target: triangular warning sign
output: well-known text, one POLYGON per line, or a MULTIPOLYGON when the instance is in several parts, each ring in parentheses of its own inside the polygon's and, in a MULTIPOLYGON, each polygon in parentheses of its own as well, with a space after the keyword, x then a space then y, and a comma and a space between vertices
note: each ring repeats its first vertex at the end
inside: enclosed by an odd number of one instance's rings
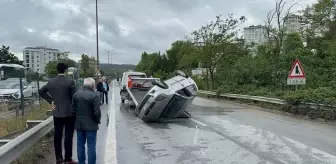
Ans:
POLYGON ((305 78, 305 74, 301 63, 298 59, 296 59, 293 64, 290 72, 288 76, 288 78, 305 78))

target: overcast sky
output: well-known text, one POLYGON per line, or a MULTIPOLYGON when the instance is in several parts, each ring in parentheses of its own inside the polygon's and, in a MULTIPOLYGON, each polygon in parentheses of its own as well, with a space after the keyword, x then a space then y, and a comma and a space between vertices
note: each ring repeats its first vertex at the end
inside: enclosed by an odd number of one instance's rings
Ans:
MULTIPOLYGON (((266 17, 267 12, 274 7, 274 0, 98 0, 99 20, 99 48, 101 63, 107 63, 107 52, 104 50, 114 50, 111 54, 113 63, 119 63, 136 64, 140 59, 141 54, 144 50, 148 52, 159 51, 164 52, 174 40, 182 39, 193 30, 197 29, 206 23, 214 19, 216 15, 232 13, 238 17, 244 15, 248 20, 243 26, 262 24, 266 17)), ((12 51, 22 59, 22 48, 29 46, 46 46, 52 48, 56 48, 62 51, 70 51, 72 59, 78 60, 81 53, 96 56, 95 13, 95 0, 0 0, 0 4, 1 8, 0 13, 3 20, 0 25, 0 44, 10 46, 12 51)), ((295 8, 301 8, 307 4, 315 3, 315 0, 304 0, 295 8)))

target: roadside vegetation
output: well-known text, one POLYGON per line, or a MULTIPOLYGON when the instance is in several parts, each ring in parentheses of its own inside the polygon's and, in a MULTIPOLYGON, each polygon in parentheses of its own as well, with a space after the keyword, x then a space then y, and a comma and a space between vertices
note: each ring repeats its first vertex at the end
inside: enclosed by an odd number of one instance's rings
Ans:
POLYGON ((266 18, 265 25, 268 41, 262 45, 247 44, 239 35, 239 31, 248 17, 242 16, 237 17, 231 13, 225 17, 219 15, 210 23, 206 24, 199 29, 194 31, 183 40, 178 40, 172 43, 170 48, 164 52, 142 53, 141 60, 136 66, 136 70, 164 79, 171 77, 174 71, 179 69, 191 74, 191 70, 198 68, 205 68, 205 74, 202 76, 195 76, 194 80, 198 83, 199 89, 216 91, 218 93, 235 93, 278 98, 286 100, 289 104, 282 110, 297 114, 308 115, 312 118, 323 118, 327 120, 336 120, 336 111, 334 106, 336 105, 336 53, 336 2, 332 0, 320 0, 311 6, 307 6, 299 13, 305 26, 299 32, 291 33, 286 28, 284 19, 292 13, 292 7, 299 5, 289 1, 281 0, 277 0, 273 10, 265 14, 266 18), (306 76, 306 84, 297 87, 287 85, 287 79, 292 63, 295 59, 299 59, 302 63, 306 76), (302 102, 318 104, 326 104, 327 106, 319 106, 312 109, 307 105, 303 105, 302 102))
MULTIPOLYGON (((16 137, 19 135, 23 132, 25 132, 26 126, 26 121, 29 120, 43 120, 48 118, 49 117, 47 113, 48 107, 49 107, 46 102, 42 102, 40 107, 38 106, 34 109, 29 110, 27 114, 25 116, 6 119, 0 120, 0 137, 6 137, 7 135, 11 135, 12 136, 8 138, 14 137, 16 137), (12 133, 17 133, 18 131, 18 134, 14 134, 12 133)), ((27 150, 17 159, 13 162, 13 164, 17 164, 36 163, 39 159, 45 157, 43 156, 47 154, 46 152, 50 150, 50 146, 52 146, 52 139, 51 135, 47 135, 41 139, 27 150)))
POLYGON ((45 119, 47 116, 47 110, 48 108, 47 103, 41 103, 41 107, 36 107, 35 109, 31 109, 26 115, 22 117, 18 117, 7 119, 0 120, 0 137, 1 137, 17 132, 22 130, 26 128, 26 121, 28 120, 45 119))

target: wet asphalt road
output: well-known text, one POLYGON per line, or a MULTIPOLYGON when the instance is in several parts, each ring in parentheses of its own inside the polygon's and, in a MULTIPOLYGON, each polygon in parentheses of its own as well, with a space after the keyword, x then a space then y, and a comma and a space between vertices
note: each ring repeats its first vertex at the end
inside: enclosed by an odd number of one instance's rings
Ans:
POLYGON ((189 119, 182 119, 157 123, 145 123, 134 115, 134 110, 125 105, 120 103, 119 89, 116 87, 116 102, 117 108, 115 108, 117 152, 117 156, 118 164, 209 164, 275 164, 336 164, 336 127, 331 126, 265 112, 254 109, 245 105, 240 105, 229 102, 209 100, 197 97, 189 108, 193 118, 189 119))

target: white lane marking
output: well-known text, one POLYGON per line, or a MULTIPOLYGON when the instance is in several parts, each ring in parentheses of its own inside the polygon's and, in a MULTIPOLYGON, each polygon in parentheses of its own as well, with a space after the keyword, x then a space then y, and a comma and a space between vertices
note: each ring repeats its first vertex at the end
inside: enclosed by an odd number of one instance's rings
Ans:
POLYGON ((207 125, 199 121, 192 118, 190 118, 190 119, 198 124, 206 127, 207 125))
POLYGON ((197 143, 198 135, 199 128, 197 126, 196 128, 194 140, 194 145, 198 144, 197 143))
POLYGON ((107 136, 107 142, 105 150, 105 154, 104 163, 107 164, 117 164, 116 149, 116 143, 117 145, 116 138, 116 131, 115 118, 116 98, 115 100, 116 95, 114 82, 113 81, 112 96, 111 105, 109 109, 109 122, 107 136))

